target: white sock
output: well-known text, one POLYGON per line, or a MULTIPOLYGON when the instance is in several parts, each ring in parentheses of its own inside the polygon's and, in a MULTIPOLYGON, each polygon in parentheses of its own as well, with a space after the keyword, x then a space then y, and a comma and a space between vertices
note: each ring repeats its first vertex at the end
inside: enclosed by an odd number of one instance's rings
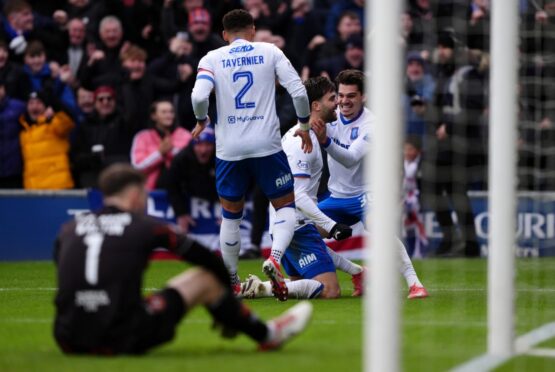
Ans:
POLYGON ((238 262, 241 245, 240 227, 241 219, 232 219, 222 218, 222 221, 220 229, 220 247, 224 263, 230 274, 232 280, 232 284, 237 284, 239 280, 237 273, 238 262))
POLYGON ((418 286, 422 286, 422 284, 419 280, 409 256, 404 245, 400 239, 396 238, 398 245, 398 250, 400 255, 401 261, 401 265, 400 270, 406 281, 409 288, 416 283, 418 286))
POLYGON ((334 265, 338 270, 342 271, 351 275, 359 274, 363 270, 361 266, 349 260, 332 250, 331 248, 327 247, 327 250, 331 257, 333 261, 334 265))
POLYGON ((310 299, 318 297, 324 288, 323 284, 315 280, 311 279, 299 279, 301 280, 290 281, 286 283, 288 290, 289 297, 300 299, 310 299))
MULTIPOLYGON (((318 297, 324 288, 323 284, 315 280, 311 279, 303 279, 292 281, 288 279, 285 279, 286 285, 288 289, 288 293, 291 298, 304 299, 309 299, 318 297)), ((255 297, 273 297, 271 281, 264 281, 259 291, 255 297)))
POLYGON ((277 263, 281 263, 281 259, 286 249, 289 245, 293 237, 296 220, 295 207, 284 207, 277 210, 272 232, 273 238, 271 252, 271 256, 275 259, 277 263))

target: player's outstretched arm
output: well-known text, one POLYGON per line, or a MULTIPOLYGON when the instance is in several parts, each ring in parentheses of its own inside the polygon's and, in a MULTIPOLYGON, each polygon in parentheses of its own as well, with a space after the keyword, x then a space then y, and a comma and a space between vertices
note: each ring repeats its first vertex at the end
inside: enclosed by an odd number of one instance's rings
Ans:
POLYGON ((344 166, 349 168, 354 166, 361 162, 369 148, 368 143, 369 143, 365 136, 361 136, 354 141, 347 149, 338 145, 327 136, 323 142, 319 138, 319 142, 329 155, 344 166))
POLYGON ((295 202, 297 207, 302 213, 313 221, 324 232, 321 232, 323 236, 337 240, 342 240, 352 236, 352 228, 347 225, 337 223, 322 212, 312 198, 308 194, 308 190, 310 186, 310 178, 304 177, 295 177, 294 188, 295 186, 295 202))

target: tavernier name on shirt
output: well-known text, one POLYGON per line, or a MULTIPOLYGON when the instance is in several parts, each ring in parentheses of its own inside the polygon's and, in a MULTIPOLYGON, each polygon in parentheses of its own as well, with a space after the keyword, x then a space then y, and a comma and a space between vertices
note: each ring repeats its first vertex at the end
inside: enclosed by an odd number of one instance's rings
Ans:
POLYGON ((261 55, 258 55, 254 56, 242 57, 230 59, 225 59, 221 60, 222 64, 222 68, 227 68, 253 65, 264 64, 264 57, 261 55))

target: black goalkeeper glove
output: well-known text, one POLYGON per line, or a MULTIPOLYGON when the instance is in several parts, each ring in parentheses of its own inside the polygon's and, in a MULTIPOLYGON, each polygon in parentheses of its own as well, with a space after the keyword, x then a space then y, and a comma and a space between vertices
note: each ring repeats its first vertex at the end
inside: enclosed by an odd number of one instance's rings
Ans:
POLYGON ((338 223, 336 224, 335 224, 330 232, 329 238, 332 238, 336 240, 343 240, 348 238, 352 236, 352 228, 349 226, 344 224, 338 223))

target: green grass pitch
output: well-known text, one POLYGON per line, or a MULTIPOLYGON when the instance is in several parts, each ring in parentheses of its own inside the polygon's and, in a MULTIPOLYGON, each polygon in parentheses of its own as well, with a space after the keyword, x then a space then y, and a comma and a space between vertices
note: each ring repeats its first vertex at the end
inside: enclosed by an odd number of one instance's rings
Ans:
MULTIPOLYGON (((0 371, 219 371, 259 372, 290 371, 362 371, 362 338, 363 328, 361 299, 350 297, 352 287, 348 276, 339 274, 344 297, 337 300, 314 300, 314 318, 308 330, 279 352, 267 353, 256 352, 254 343, 242 335, 231 341, 222 339, 211 328, 211 321, 204 309, 194 309, 183 321, 173 342, 140 357, 66 357, 58 350, 51 337, 55 280, 53 263, 48 262, 0 263, 0 371)), ((424 284, 428 287, 431 297, 425 300, 407 301, 404 297, 406 293, 392 294, 402 296, 402 333, 403 371, 442 371, 447 370, 485 352, 486 348, 487 322, 486 260, 419 260, 414 264, 424 284)), ((517 317, 516 334, 522 335, 546 323, 555 321, 555 259, 522 259, 517 261, 517 317)), ((500 367, 498 371, 555 371, 555 358, 520 356, 500 367)), ((185 266, 179 262, 152 262, 145 283, 145 288, 159 288, 172 276, 183 270, 185 266)), ((260 316, 266 319, 279 313, 296 301, 281 304, 273 299, 258 299, 247 302, 260 316)), ((245 277, 247 273, 260 273, 261 261, 240 261, 241 276, 245 277)), ((555 349, 555 339, 544 342, 540 347, 555 349)))

